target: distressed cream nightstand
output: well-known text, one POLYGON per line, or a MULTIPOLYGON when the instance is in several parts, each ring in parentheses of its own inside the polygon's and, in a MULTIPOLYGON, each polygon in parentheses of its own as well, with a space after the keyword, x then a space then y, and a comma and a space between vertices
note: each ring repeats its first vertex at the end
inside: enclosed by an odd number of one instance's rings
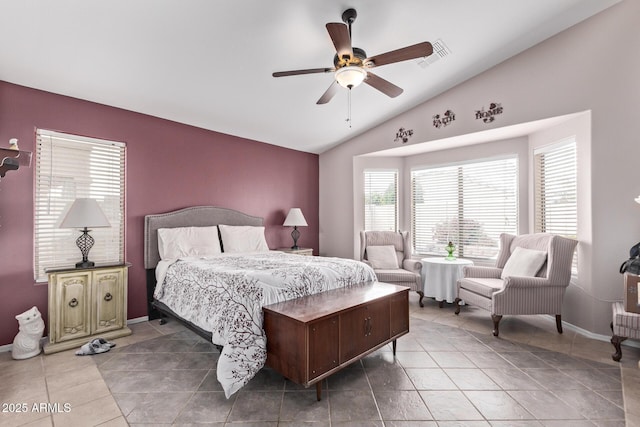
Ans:
POLYGON ((313 254, 313 249, 311 248, 303 248, 293 249, 289 247, 285 248, 278 248, 277 250, 282 252, 294 254, 308 256, 312 256, 313 254))
POLYGON ((130 263, 95 266, 88 268, 47 269, 48 279, 49 342, 44 347, 44 353, 48 354, 81 346, 96 337, 111 339, 132 334, 126 325, 127 315, 127 290, 128 270, 130 263))

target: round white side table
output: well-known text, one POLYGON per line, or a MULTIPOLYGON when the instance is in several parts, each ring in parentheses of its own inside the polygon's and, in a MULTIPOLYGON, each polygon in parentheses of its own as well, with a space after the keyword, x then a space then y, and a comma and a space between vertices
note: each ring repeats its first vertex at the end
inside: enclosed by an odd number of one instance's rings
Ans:
POLYGON ((444 301, 452 304, 456 297, 456 292, 457 280, 463 276, 463 267, 473 265, 473 261, 467 259, 459 258, 451 260, 442 257, 440 258, 423 258, 421 261, 423 266, 421 271, 423 292, 425 297, 430 297, 438 301, 441 309, 444 301))

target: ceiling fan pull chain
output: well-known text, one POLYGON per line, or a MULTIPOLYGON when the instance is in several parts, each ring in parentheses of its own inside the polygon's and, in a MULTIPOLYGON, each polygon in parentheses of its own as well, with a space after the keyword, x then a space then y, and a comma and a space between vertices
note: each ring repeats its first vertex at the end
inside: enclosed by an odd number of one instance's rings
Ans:
POLYGON ((348 122, 350 130, 352 128, 351 111, 351 88, 349 88, 348 97, 348 116, 346 120, 348 122))

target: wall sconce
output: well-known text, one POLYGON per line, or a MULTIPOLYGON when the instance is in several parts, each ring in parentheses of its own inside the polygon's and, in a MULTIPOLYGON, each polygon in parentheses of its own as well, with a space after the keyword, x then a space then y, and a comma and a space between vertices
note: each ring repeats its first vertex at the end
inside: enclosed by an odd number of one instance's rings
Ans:
POLYGON ((31 164, 31 160, 32 152, 20 151, 18 147, 18 141, 15 137, 9 140, 9 148, 0 148, 0 178, 4 177, 7 171, 16 170, 21 166, 29 167, 31 164))

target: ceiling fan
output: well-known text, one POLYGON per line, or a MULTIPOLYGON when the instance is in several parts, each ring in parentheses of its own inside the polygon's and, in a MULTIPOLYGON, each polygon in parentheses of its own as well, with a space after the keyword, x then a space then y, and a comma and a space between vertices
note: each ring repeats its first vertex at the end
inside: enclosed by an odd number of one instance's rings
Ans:
POLYGON ((369 71, 375 67, 417 58, 426 57, 433 53, 432 45, 427 41, 370 57, 368 57, 363 49, 352 47, 351 32, 351 26, 357 16, 356 10, 351 8, 343 11, 342 17, 343 23, 327 23, 326 27, 330 37, 336 49, 336 54, 333 59, 334 67, 330 68, 319 68, 274 72, 272 77, 280 77, 296 75, 319 73, 334 73, 335 80, 317 102, 317 104, 324 104, 330 101, 337 92, 339 85, 350 90, 363 82, 392 98, 396 97, 402 93, 403 89, 369 71))

